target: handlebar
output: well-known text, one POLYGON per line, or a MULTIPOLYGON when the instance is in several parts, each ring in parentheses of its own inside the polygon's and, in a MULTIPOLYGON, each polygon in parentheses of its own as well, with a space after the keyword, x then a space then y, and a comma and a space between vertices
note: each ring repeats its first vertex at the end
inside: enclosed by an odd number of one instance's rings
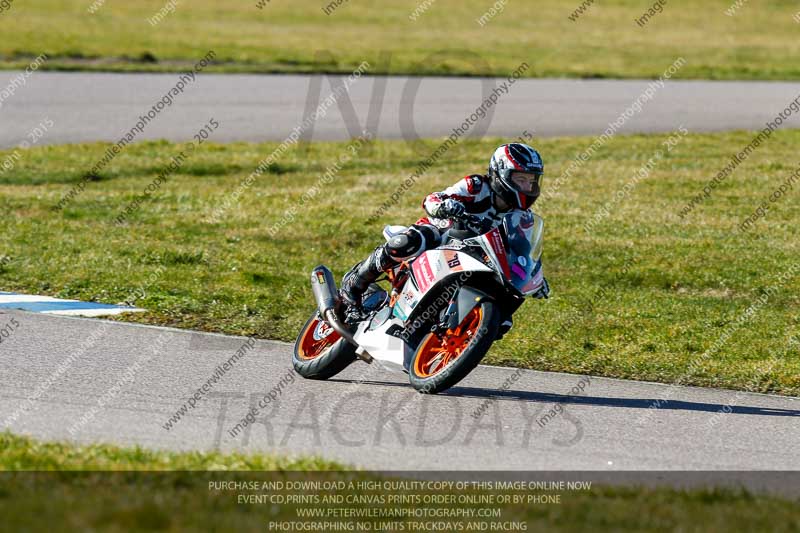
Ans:
POLYGON ((465 213, 460 216, 451 218, 455 222, 450 231, 450 235, 461 240, 472 237, 475 237, 483 233, 484 220, 480 216, 472 214, 465 213))
POLYGON ((482 222, 482 218, 477 215, 471 214, 466 212, 461 215, 457 217, 453 217, 453 220, 458 221, 464 222, 475 225, 480 225, 482 222))

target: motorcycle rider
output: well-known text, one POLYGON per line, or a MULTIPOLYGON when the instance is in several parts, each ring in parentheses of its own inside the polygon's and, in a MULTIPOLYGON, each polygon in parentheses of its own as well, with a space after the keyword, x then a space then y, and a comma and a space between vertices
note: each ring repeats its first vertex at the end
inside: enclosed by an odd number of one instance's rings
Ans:
MULTIPOLYGON (((505 215, 514 210, 528 211, 539 196, 544 168, 541 156, 534 148, 522 143, 510 143, 497 147, 490 160, 487 175, 474 174, 468 176, 443 191, 430 194, 423 200, 423 207, 428 216, 419 220, 375 249, 368 258, 356 265, 344 276, 340 293, 347 306, 347 321, 357 320, 364 315, 360 299, 371 283, 375 282, 382 273, 441 244, 444 232, 458 219, 465 214, 476 215, 482 223, 483 232, 500 225, 505 215)), ((532 296, 536 298, 549 298, 549 285, 546 279, 542 278, 542 285, 532 296)), ((509 321, 502 329, 506 331, 512 326, 509 321)))

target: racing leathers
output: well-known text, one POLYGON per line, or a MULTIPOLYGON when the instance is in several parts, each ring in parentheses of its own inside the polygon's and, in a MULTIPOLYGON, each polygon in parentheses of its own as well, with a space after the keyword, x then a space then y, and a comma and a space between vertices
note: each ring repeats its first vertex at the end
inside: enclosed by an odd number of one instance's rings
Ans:
MULTIPOLYGON (((500 225, 506 215, 515 208, 500 210, 487 176, 475 174, 469 175, 443 191, 430 194, 423 200, 423 207, 428 216, 420 219, 400 233, 393 236, 385 243, 375 248, 369 257, 352 268, 343 278, 341 294, 351 309, 360 309, 362 296, 371 283, 375 282, 382 273, 441 244, 443 235, 453 225, 453 219, 461 217, 464 213, 476 216, 481 222, 481 227, 484 232, 500 225)), ((543 277, 541 287, 533 296, 539 298, 548 298, 549 286, 543 277)))

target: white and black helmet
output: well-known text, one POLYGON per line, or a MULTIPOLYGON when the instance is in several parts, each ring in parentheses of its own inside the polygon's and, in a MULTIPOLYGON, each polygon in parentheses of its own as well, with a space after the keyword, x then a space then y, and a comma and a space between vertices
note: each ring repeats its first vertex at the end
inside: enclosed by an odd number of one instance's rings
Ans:
POLYGON ((541 178, 544 172, 544 167, 541 155, 533 148, 523 143, 509 143, 497 148, 491 158, 488 171, 492 190, 510 206, 522 209, 528 209, 537 199, 541 190, 541 178))

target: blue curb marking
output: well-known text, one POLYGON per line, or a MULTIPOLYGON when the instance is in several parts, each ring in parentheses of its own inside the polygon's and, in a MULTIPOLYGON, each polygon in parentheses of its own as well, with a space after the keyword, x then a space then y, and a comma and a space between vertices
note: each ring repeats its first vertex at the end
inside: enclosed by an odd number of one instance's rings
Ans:
POLYGON ((88 302, 71 302, 65 301, 63 302, 16 302, 0 303, 0 308, 11 309, 16 309, 34 312, 41 312, 65 310, 102 309, 124 309, 128 306, 119 306, 107 304, 100 304, 88 302))
POLYGON ((4 291, 0 291, 0 309, 16 309, 31 312, 95 317, 109 315, 116 315, 128 312, 140 312, 144 309, 123 305, 106 304, 93 302, 87 302, 65 299, 60 299, 46 296, 21 294, 4 291))

